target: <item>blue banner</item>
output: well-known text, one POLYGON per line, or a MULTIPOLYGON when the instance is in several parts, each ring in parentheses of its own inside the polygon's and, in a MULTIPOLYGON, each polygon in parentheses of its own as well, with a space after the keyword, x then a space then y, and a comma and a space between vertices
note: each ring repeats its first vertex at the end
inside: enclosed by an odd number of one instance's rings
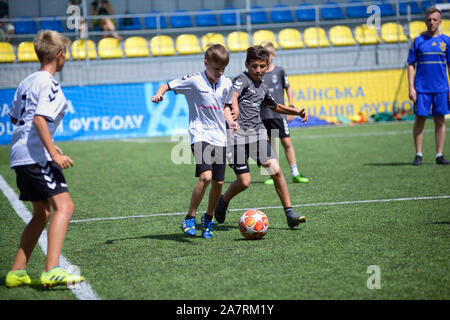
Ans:
MULTIPOLYGON (((68 140, 82 140, 141 137, 168 136, 175 134, 187 133, 189 112, 187 103, 184 95, 177 95, 170 91, 165 94, 164 99, 157 105, 150 100, 162 83, 147 83, 143 84, 101 85, 78 87, 62 87, 69 105, 68 110, 54 137, 55 141, 68 140)), ((0 90, 0 144, 9 144, 12 136, 13 127, 8 115, 15 91, 14 89, 0 90)))

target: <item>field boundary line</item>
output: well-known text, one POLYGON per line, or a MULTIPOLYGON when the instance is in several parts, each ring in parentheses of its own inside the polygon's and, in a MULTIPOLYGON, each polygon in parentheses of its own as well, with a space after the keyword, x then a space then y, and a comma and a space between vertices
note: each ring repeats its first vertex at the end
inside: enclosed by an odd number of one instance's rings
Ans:
MULTIPOLYGON (((428 196, 405 198, 380 199, 347 201, 318 203, 302 204, 293 205, 291 206, 297 208, 300 207, 325 206, 338 205, 354 204, 375 203, 402 201, 432 200, 439 199, 450 199, 450 195, 445 195, 441 196, 428 196)), ((142 215, 125 216, 115 217, 93 218, 75 220, 71 220, 70 223, 78 223, 94 221, 123 220, 123 219, 148 218, 162 216, 182 215, 186 215, 186 212, 175 212, 171 213, 161 213, 142 215)), ((243 208, 228 209, 228 211, 242 211, 256 208, 260 210, 273 209, 282 209, 282 206, 267 206, 263 207, 243 208)))
MULTIPOLYGON (((8 184, 0 174, 0 188, 8 200, 15 211, 22 220, 27 224, 28 224, 32 217, 32 215, 28 209, 19 198, 15 192, 8 184)), ((85 279, 85 281, 70 288, 74 295, 80 300, 100 300, 88 282, 85 279)), ((47 249, 48 239, 46 230, 44 229, 39 239, 38 243, 45 255, 47 253, 47 249)), ((70 262, 70 261, 61 254, 60 259, 60 265, 62 269, 67 270, 74 266, 70 262)))

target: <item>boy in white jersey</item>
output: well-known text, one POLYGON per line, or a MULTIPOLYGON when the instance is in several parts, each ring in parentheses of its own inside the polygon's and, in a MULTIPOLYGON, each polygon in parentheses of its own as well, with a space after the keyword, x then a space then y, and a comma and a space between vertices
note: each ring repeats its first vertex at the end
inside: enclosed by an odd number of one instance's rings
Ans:
POLYGON ((214 44, 207 49, 204 60, 205 68, 204 72, 188 75, 171 81, 161 86, 151 100, 156 103, 162 100, 165 92, 172 90, 177 94, 185 94, 189 107, 189 130, 191 141, 191 147, 196 165, 196 172, 195 176, 199 178, 192 194, 188 213, 181 225, 183 232, 191 236, 196 236, 196 227, 195 218, 197 210, 208 186, 211 182, 207 212, 202 217, 202 238, 211 238, 214 224, 212 220, 214 211, 222 190, 225 175, 226 161, 226 144, 227 140, 226 121, 231 129, 237 129, 238 125, 235 121, 238 115, 238 110, 231 110, 233 92, 231 80, 222 75, 229 61, 229 54, 223 45, 214 44))
POLYGON ((38 33, 34 40, 34 46, 41 65, 40 70, 30 75, 20 83, 13 100, 12 107, 9 113, 11 121, 15 126, 11 143, 10 166, 15 170, 17 178, 17 184, 20 191, 20 201, 32 201, 33 211, 33 216, 22 234, 19 248, 11 270, 6 276, 5 283, 7 287, 15 287, 32 283, 26 271, 27 263, 38 240, 53 213, 52 219, 48 231, 48 248, 45 267, 40 279, 41 283, 44 287, 84 281, 83 277, 70 274, 59 267, 59 261, 68 225, 74 210, 74 205, 69 194, 66 182, 62 170, 73 166, 73 160, 64 154, 54 143, 52 138, 67 109, 67 104, 60 85, 53 76, 62 70, 65 62, 65 54, 70 41, 57 32, 46 30, 38 33))

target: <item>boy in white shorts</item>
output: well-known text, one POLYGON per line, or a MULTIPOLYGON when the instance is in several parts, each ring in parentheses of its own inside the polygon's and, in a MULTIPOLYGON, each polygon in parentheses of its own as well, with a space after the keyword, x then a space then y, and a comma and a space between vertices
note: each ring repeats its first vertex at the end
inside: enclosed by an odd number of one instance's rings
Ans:
POLYGON ((62 70, 65 62, 65 52, 71 42, 56 31, 45 30, 38 33, 34 40, 34 46, 41 65, 40 70, 33 73, 23 80, 16 91, 9 115, 12 122, 15 126, 11 143, 10 166, 15 170, 17 178, 17 185, 20 191, 20 201, 32 201, 33 211, 33 217, 26 227, 22 235, 18 251, 11 270, 6 276, 5 283, 7 287, 15 287, 31 284, 31 279, 26 271, 28 261, 42 232, 46 226, 53 212, 53 216, 48 229, 48 249, 45 268, 40 278, 41 284, 45 287, 49 286, 71 284, 84 281, 83 277, 70 274, 59 267, 59 261, 68 225, 74 210, 74 205, 69 194, 66 182, 62 170, 73 166, 73 160, 64 154, 54 143, 52 138, 67 109, 67 103, 60 85, 53 76, 62 70))

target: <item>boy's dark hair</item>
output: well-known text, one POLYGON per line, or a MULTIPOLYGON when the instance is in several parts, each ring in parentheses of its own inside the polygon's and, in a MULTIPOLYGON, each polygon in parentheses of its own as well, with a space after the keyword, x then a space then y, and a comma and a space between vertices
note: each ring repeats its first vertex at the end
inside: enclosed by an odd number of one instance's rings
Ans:
POLYGON ((225 47, 223 45, 219 44, 209 44, 207 49, 205 53, 205 59, 218 65, 227 66, 229 62, 229 54, 225 47))
POLYGON ((258 45, 259 46, 253 46, 248 48, 247 51, 246 63, 248 63, 252 60, 266 60, 267 64, 269 62, 269 58, 270 54, 268 50, 262 46, 258 45))

